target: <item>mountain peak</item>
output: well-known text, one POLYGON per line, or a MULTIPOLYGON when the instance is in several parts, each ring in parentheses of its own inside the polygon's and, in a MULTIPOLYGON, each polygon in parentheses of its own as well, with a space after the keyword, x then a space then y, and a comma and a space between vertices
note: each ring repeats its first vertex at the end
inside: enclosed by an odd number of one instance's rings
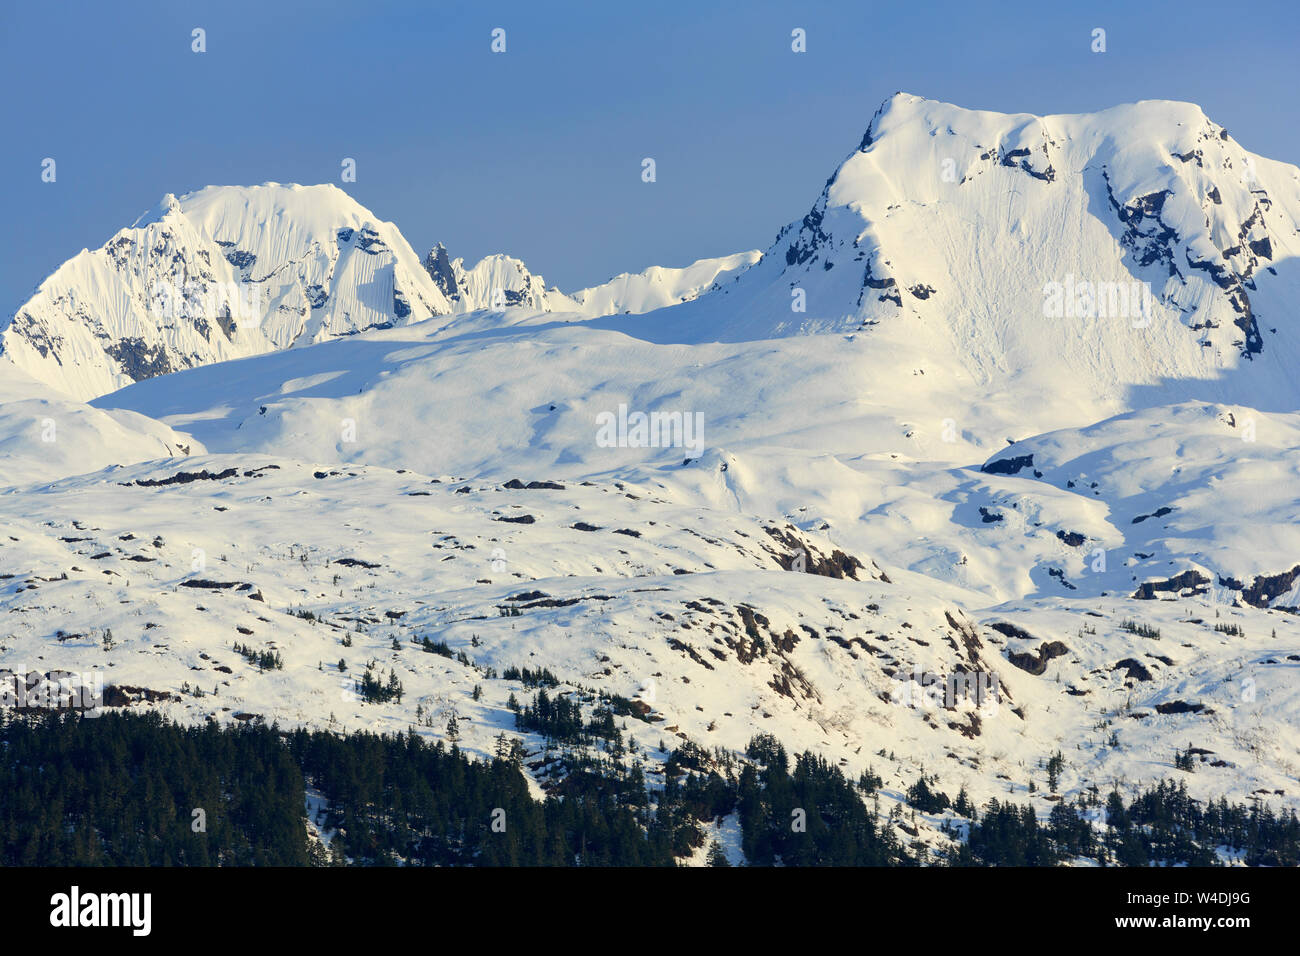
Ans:
POLYGON ((311 186, 270 182, 255 186, 208 186, 179 196, 168 192, 160 203, 98 249, 72 258, 46 280, 0 333, 0 349, 7 361, 56 389, 83 400, 143 379, 182 369, 419 321, 450 312, 452 307, 394 225, 381 220, 333 183, 311 186))
POLYGON ((543 276, 532 274, 522 260, 500 253, 486 256, 468 268, 462 257, 451 260, 444 245, 440 241, 426 256, 423 265, 430 278, 452 304, 454 311, 500 310, 515 307, 551 312, 578 311, 578 304, 555 288, 547 288, 543 276))
POLYGON ((451 302, 455 303, 461 298, 455 272, 450 261, 445 247, 440 241, 430 250, 423 263, 425 269, 435 284, 451 302))
POLYGON ((918 351, 917 364, 944 364, 947 374, 989 383, 1013 374, 1059 379, 1064 364, 1071 378, 1117 400, 1133 387, 1224 380, 1240 372, 1265 392, 1295 395, 1287 368, 1300 347, 1300 330, 1290 318, 1300 279, 1288 261, 1300 255, 1300 169, 1249 154, 1195 104, 1155 100, 1117 106, 1097 113, 1038 116, 966 109, 903 92, 882 102, 860 143, 831 175, 806 215, 780 230, 758 265, 694 302, 634 324, 637 334, 658 342, 744 341, 814 333, 862 334, 918 351))
POLYGON ((155 206, 140 215, 130 228, 135 229, 144 227, 160 221, 166 217, 179 211, 181 207, 175 193, 167 192, 155 206))

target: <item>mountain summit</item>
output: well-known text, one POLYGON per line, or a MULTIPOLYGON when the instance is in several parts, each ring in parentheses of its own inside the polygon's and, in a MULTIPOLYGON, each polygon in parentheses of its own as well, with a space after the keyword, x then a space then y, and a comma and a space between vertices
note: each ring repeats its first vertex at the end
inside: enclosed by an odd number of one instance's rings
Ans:
POLYGON ((0 334, 0 353, 20 369, 74 398, 86 399, 156 375, 448 314, 452 308, 395 226, 380 220, 337 187, 269 184, 250 187, 211 186, 178 198, 168 193, 159 205, 93 252, 84 250, 49 277, 0 334))
POLYGON ((912 343, 940 361, 949 359, 980 382, 992 382, 1020 368, 1059 370, 1064 362, 1090 386, 1104 390, 1174 378, 1213 379, 1248 365, 1254 377, 1285 388, 1298 353, 1290 306, 1300 292, 1294 258, 1300 250, 1300 169, 1252 155, 1192 104, 1152 100, 1082 115, 1037 116, 974 111, 901 93, 887 100, 873 117, 858 146, 835 171, 806 215, 781 229, 759 263, 722 288, 633 328, 656 341, 741 341, 820 332, 859 333, 912 343))

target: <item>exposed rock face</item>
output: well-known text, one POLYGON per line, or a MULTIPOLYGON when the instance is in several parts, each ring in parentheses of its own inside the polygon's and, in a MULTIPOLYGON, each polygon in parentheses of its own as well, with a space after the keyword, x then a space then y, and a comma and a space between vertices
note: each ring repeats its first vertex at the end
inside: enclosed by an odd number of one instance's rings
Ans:
POLYGON ((1170 593, 1187 596, 1192 596, 1206 592, 1206 587, 1211 579, 1193 568, 1165 580, 1143 583, 1132 596, 1136 599, 1151 600, 1156 598, 1159 593, 1170 593))
POLYGON ((1036 652, 1008 652, 1008 660, 1017 667, 1033 675, 1042 675, 1046 670, 1048 662, 1054 658, 1062 656, 1069 652, 1068 647, 1060 641, 1042 642, 1036 652))

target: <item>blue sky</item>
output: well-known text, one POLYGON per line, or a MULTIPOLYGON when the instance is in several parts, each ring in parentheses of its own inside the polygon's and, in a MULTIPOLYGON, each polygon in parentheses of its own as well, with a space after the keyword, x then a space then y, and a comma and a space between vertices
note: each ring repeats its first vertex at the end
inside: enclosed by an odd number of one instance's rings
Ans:
POLYGON ((0 66, 4 235, 0 256, 0 317, 9 315, 47 274, 83 247, 95 248, 168 192, 181 193, 212 183, 336 182, 344 156, 357 161, 357 182, 341 185, 379 216, 397 223, 419 254, 437 240, 471 261, 490 252, 509 252, 565 290, 595 284, 618 272, 766 246, 783 224, 807 212, 833 168, 854 148, 879 103, 897 89, 974 108, 1041 113, 1080 112, 1151 97, 1195 101, 1249 150, 1300 163, 1300 132, 1293 103, 1300 84, 1300 14, 1295 3, 1051 3, 743 2, 463 2, 432 0, 69 3, 0 3, 0 66), (1107 29, 1107 53, 1089 51, 1094 27, 1107 29), (656 159, 657 183, 641 182, 641 159, 656 159), (792 53, 790 31, 806 29, 808 52, 792 53), (57 159, 57 182, 40 182, 44 157, 57 159), (207 53, 191 52, 192 28, 206 29, 207 53), (491 30, 506 29, 506 53, 490 52, 491 30))

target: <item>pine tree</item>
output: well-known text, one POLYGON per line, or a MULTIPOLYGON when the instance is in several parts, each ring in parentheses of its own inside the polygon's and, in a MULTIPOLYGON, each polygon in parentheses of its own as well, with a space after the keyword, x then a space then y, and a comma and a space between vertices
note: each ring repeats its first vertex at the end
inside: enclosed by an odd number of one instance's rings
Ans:
POLYGON ((721 846, 717 840, 712 840, 707 857, 707 864, 711 867, 729 867, 730 863, 721 846))

